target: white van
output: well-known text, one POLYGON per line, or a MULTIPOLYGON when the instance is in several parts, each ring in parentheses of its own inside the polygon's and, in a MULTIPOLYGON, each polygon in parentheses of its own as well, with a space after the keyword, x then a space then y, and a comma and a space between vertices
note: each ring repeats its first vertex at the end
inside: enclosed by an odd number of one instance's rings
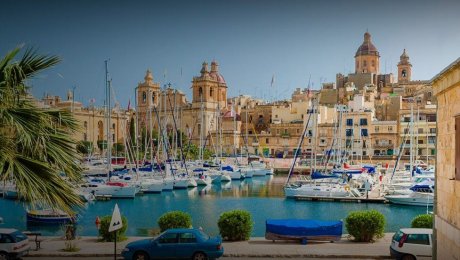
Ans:
POLYGON ((432 244, 433 242, 432 237, 433 229, 417 228, 403 228, 398 231, 393 237, 391 242, 390 249, 391 256, 397 259, 410 260, 428 259, 432 259, 432 244))
POLYGON ((0 260, 9 259, 15 259, 22 256, 27 255, 30 249, 29 241, 27 236, 21 232, 15 229, 8 229, 4 228, 0 230, 0 260))

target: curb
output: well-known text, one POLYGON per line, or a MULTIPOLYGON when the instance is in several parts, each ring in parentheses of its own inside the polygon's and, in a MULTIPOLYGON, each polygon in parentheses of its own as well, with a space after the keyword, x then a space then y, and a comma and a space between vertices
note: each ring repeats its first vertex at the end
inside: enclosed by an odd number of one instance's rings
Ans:
MULTIPOLYGON (((393 259, 388 255, 329 255, 307 254, 292 254, 288 255, 284 254, 223 254, 222 258, 230 257, 234 257, 238 258, 240 257, 255 258, 334 258, 355 259, 393 259)), ((29 257, 72 257, 110 257, 114 254, 81 254, 75 253, 77 254, 30 254, 26 256, 29 257)), ((122 257, 121 254, 117 254, 117 258, 122 257)))

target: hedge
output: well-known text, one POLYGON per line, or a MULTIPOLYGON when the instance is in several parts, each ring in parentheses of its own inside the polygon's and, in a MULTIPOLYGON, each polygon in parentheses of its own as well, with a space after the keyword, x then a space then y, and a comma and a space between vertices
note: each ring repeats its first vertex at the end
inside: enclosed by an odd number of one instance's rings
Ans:
POLYGON ((162 232, 168 229, 175 228, 188 228, 192 227, 192 221, 191 216, 187 213, 180 211, 173 211, 163 214, 157 221, 161 231, 162 232))
POLYGON ((218 221, 218 225, 220 233, 224 240, 231 241, 240 241, 249 240, 252 230, 253 226, 253 222, 251 216, 251 215, 248 211, 240 210, 231 210, 233 211, 224 212, 220 217, 218 221))
POLYGON ((356 211, 350 212, 345 221, 347 232, 352 236, 353 236, 355 241, 360 242, 368 242, 375 241, 375 239, 382 238, 384 235, 385 218, 383 214, 375 210, 370 210, 368 211, 356 211))

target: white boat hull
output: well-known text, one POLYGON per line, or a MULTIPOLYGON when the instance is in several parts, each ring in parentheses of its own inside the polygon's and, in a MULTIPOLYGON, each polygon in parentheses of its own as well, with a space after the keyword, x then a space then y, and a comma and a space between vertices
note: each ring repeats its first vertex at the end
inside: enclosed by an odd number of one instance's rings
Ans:
POLYGON ((422 206, 433 206, 433 201, 434 195, 431 193, 426 193, 412 192, 411 194, 405 195, 389 195, 385 196, 385 200, 386 198, 390 203, 403 205, 422 206))
POLYGON ((286 197, 297 197, 301 196, 310 197, 348 197, 350 196, 349 192, 342 187, 335 186, 317 185, 319 186, 313 185, 302 185, 298 187, 285 187, 284 189, 286 197))

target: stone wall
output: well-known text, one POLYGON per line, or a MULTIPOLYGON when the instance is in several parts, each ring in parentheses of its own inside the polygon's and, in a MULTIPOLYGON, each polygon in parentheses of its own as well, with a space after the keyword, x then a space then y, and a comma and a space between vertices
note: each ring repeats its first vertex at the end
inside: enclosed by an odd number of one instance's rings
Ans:
POLYGON ((455 180, 455 138, 460 138, 455 136, 455 117, 460 115, 460 58, 435 77, 433 81, 433 89, 437 99, 438 104, 437 119, 437 149, 436 172, 436 201, 435 212, 436 216, 435 221, 437 245, 436 250, 436 255, 437 259, 460 259, 460 180, 455 180))

